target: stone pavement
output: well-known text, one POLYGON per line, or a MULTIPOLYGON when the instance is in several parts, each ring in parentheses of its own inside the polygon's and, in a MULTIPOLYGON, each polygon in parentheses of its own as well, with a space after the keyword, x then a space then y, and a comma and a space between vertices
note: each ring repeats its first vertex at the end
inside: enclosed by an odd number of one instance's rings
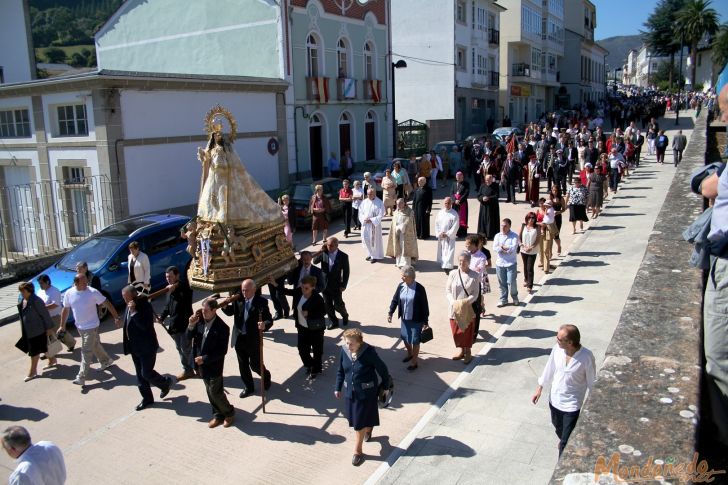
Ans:
MULTIPOLYGON (((548 484, 558 459, 557 439, 550 421, 547 388, 536 407, 529 402, 561 324, 574 323, 580 328, 584 345, 593 351, 599 368, 643 258, 647 242, 675 172, 670 151, 663 166, 657 165, 654 156, 646 159, 608 205, 606 211, 576 242, 558 269, 542 280, 543 286, 495 332, 494 341, 481 349, 479 356, 423 418, 388 460, 370 478, 368 483, 397 484, 428 482, 446 484, 486 483, 491 484, 548 484)), ((672 128, 674 124, 663 119, 660 125, 672 128)), ((684 133, 690 138, 691 131, 684 128, 684 133)), ((671 140, 674 131, 666 131, 671 140)))
MULTIPOLYGON (((404 480, 419 468, 450 460, 456 467, 430 469, 429 477, 444 477, 443 483, 455 483, 465 469, 472 470, 471 478, 488 475, 503 454, 512 460, 502 466, 521 467, 517 460, 533 462, 534 478, 550 475, 556 460, 556 444, 543 403, 534 408, 528 401, 556 327, 565 318, 580 324, 586 316, 606 329, 598 335, 589 327, 584 342, 602 354, 611 334, 605 316, 617 320, 622 304, 591 303, 597 310, 581 310, 577 319, 566 313, 577 302, 588 300, 597 288, 597 277, 590 273, 606 269, 614 271, 601 294, 611 296, 630 290, 629 266, 642 254, 640 247, 653 225, 641 215, 655 212, 665 194, 658 189, 633 189, 628 186, 609 211, 622 210, 597 220, 597 230, 572 237, 568 221, 562 235, 564 250, 592 241, 564 264, 526 305, 515 309, 521 315, 513 322, 512 306, 496 309, 497 291, 485 297, 489 316, 481 322, 481 338, 473 351, 493 350, 463 374, 464 364, 449 359, 455 350, 450 335, 444 291, 445 276, 434 262, 436 240, 419 241, 421 261, 417 263, 417 280, 427 288, 435 340, 424 345, 420 368, 412 374, 405 370, 398 323, 386 324, 387 307, 400 275, 390 259, 378 264, 367 263, 358 237, 343 239, 339 220, 333 230, 341 238, 341 248, 351 256, 352 276, 344 297, 351 315, 351 325, 361 327, 367 341, 376 347, 393 374, 397 391, 393 405, 380 413, 382 423, 364 449, 366 461, 358 468, 351 467, 352 435, 341 410, 343 403, 332 396, 341 331, 326 332, 323 374, 312 383, 305 380, 297 353, 293 321, 279 320, 265 339, 266 362, 275 382, 268 395, 267 413, 261 413, 259 397, 238 399, 241 386, 234 351, 226 356, 225 385, 237 413, 236 425, 229 429, 207 430, 210 409, 201 381, 193 380, 177 384, 168 397, 141 413, 132 410, 139 401, 131 360, 122 355, 121 334, 108 320, 102 324, 102 340, 108 351, 120 360, 110 372, 98 372, 83 392, 69 382, 78 370, 79 354, 60 354, 60 368, 45 372, 43 378, 23 383, 29 359, 12 347, 21 333, 16 323, 0 327, 0 362, 4 377, 0 384, 0 428, 14 422, 28 427, 36 440, 47 439, 58 443, 66 455, 70 483, 266 483, 360 483, 380 479, 383 463, 392 463, 404 448, 412 449, 382 481, 404 480), (432 422, 425 420, 442 406, 452 389, 458 390, 432 422), (459 412, 468 430, 458 431, 452 424, 460 418, 446 410, 459 412), (639 223, 644 234, 626 236, 639 223), (509 368, 508 381, 498 372, 509 368), (551 450, 537 451, 541 442, 551 450), (600 307, 610 311, 609 315, 597 312, 600 307), (428 432, 438 422, 438 433, 428 432), (628 248, 616 249, 616 244, 628 244, 628 248), (468 377, 483 374, 479 382, 468 377), (476 416, 464 413, 477 408, 476 416), (527 368, 526 359, 535 359, 527 368)), ((171 340, 160 330, 157 370, 170 374, 179 373, 179 362, 171 340)), ((512 218, 516 227, 530 208, 522 202, 516 205, 501 203, 501 216, 512 218)), ((648 164, 641 173, 654 175, 657 187, 669 178, 671 166, 657 167, 648 164)), ((295 241, 300 249, 310 242, 310 231, 299 230, 295 241)), ((476 228, 478 207, 472 196, 469 223, 476 228)), ((0 453, 0 467, 8 474, 14 465, 7 456, 0 453)), ((447 190, 440 188, 436 194, 435 212, 447 190)), ((521 286, 521 301, 528 301, 521 286)), ((198 303, 205 294, 195 294, 198 303)))

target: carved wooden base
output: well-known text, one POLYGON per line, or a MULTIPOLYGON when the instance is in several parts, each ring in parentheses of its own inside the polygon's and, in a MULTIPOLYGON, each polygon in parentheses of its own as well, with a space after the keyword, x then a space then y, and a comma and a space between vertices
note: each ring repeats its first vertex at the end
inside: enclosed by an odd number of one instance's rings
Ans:
POLYGON ((270 277, 277 278, 288 272, 297 265, 292 245, 284 238, 284 222, 274 223, 260 227, 238 227, 234 224, 227 225, 200 221, 197 229, 195 254, 188 273, 189 282, 193 288, 214 292, 237 290, 244 279, 252 278, 259 287, 267 283, 270 277))

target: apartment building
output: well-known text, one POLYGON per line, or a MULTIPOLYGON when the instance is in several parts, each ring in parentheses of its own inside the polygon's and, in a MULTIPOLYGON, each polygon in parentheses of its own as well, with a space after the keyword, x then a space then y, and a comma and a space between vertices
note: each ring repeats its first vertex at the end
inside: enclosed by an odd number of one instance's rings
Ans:
POLYGON ((565 46, 561 80, 564 90, 563 95, 569 96, 563 102, 567 105, 595 103, 605 98, 606 88, 605 56, 609 53, 604 48, 594 41, 594 33, 596 26, 596 8, 590 0, 566 0, 565 21, 565 46))

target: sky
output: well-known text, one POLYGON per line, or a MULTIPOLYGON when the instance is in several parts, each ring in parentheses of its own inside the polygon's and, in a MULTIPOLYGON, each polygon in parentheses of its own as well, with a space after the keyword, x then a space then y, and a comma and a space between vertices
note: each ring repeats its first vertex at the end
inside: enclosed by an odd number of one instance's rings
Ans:
MULTIPOLYGON (((643 24, 652 12, 657 4, 658 0, 592 0, 596 7, 597 15, 597 25, 595 36, 597 40, 619 35, 636 35, 643 28, 643 24)), ((720 24, 728 22, 728 0, 713 0, 710 6, 718 12, 720 24)))

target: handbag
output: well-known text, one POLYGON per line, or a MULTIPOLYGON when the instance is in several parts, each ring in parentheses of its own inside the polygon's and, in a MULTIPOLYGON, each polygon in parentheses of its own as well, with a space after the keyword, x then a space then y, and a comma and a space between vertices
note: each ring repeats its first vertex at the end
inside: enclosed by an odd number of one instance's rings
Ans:
POLYGON ((324 318, 316 318, 310 319, 306 318, 307 328, 310 330, 322 330, 326 327, 324 318))
POLYGON ((426 343, 432 340, 433 340, 434 336, 432 328, 429 325, 425 324, 422 329, 421 331, 420 342, 422 343, 426 343))
POLYGON ((48 341, 46 354, 48 358, 52 358, 59 354, 62 350, 62 345, 60 340, 53 335, 48 335, 48 341))

